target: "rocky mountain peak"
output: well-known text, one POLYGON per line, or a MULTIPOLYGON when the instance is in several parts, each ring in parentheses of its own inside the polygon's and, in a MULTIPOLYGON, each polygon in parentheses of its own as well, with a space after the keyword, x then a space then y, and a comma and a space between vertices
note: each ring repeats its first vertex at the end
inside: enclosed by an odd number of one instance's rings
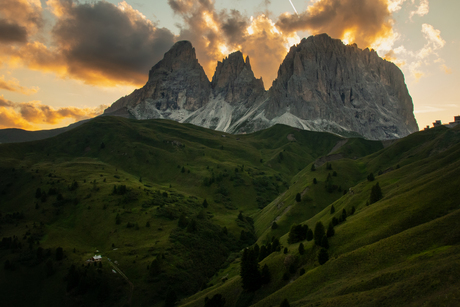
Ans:
POLYGON ((277 78, 274 82, 269 94, 270 98, 265 116, 269 119, 276 118, 288 112, 303 119, 327 121, 349 130, 355 131, 370 138, 384 139, 403 136, 418 130, 413 114, 413 105, 405 84, 403 74, 396 65, 380 58, 376 52, 368 49, 362 50, 355 45, 344 45, 341 40, 333 39, 326 34, 322 34, 303 39, 299 44, 292 47, 279 69, 277 78))
POLYGON ((114 103, 105 113, 128 116, 140 119, 165 118, 232 133, 249 133, 280 123, 307 130, 327 131, 345 135, 361 135, 369 139, 391 139, 405 136, 418 130, 414 116, 412 100, 407 90, 402 73, 396 65, 380 58, 375 51, 367 49, 361 50, 356 44, 344 45, 341 40, 333 39, 325 33, 310 37, 291 47, 279 69, 277 78, 268 92, 264 88, 262 79, 257 79, 252 71, 249 57, 244 58, 240 51, 234 52, 218 63, 210 83, 196 57, 195 50, 189 41, 178 41, 150 71, 147 85, 114 103))
POLYGON ((245 61, 243 55, 239 50, 229 55, 222 62, 218 61, 215 73, 212 79, 212 85, 214 96, 223 96, 228 103, 247 103, 248 99, 250 100, 251 96, 258 95, 264 91, 262 79, 256 79, 250 65, 250 61, 248 55, 245 61))

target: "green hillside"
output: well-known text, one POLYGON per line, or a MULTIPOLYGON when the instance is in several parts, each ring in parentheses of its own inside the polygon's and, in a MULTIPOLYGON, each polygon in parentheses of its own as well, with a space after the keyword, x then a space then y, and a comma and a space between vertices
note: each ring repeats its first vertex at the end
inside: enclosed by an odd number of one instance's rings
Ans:
POLYGON ((205 299, 220 293, 226 301, 225 306, 278 306, 285 297, 292 306, 366 306, 447 305, 458 301, 458 243, 459 185, 460 129, 439 128, 413 134, 385 148, 381 142, 342 138, 332 134, 303 131, 280 125, 248 135, 234 135, 164 120, 138 121, 114 117, 101 117, 52 138, 34 142, 0 145, 0 293, 9 306, 82 306, 164 306, 175 295, 180 306, 204 306, 205 299), (280 245, 259 263, 260 267, 267 264, 272 280, 253 293, 241 288, 240 268, 242 251, 246 246, 273 247, 279 239, 280 245), (320 248, 312 241, 302 240, 306 253, 299 254, 298 243, 288 239, 292 225, 307 225, 311 230, 319 220, 326 227, 336 217, 335 235, 329 238, 329 261, 319 266, 317 254, 320 248), (368 205, 372 187, 378 182, 384 198, 368 205), (96 255, 103 256, 100 262, 86 262, 96 255), (367 181, 370 173, 374 175, 374 181, 367 181))

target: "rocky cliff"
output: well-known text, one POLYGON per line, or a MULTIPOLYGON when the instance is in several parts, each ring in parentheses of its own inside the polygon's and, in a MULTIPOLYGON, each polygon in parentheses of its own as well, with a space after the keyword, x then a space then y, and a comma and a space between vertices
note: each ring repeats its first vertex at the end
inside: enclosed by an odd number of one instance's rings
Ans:
POLYGON ((210 83, 196 58, 194 49, 189 42, 178 42, 165 55, 164 59, 154 66, 150 72, 147 85, 114 103, 105 113, 129 116, 139 119, 166 118, 232 133, 252 132, 280 123, 307 130, 328 131, 344 135, 359 134, 370 139, 389 139, 403 137, 419 129, 414 117, 412 101, 404 82, 404 76, 397 66, 380 58, 373 50, 361 50, 355 45, 345 45, 340 41, 323 34, 304 39, 297 45, 292 47, 280 67, 277 78, 268 92, 264 88, 262 80, 254 77, 249 58, 244 59, 241 52, 234 52, 216 66, 216 71, 210 83))

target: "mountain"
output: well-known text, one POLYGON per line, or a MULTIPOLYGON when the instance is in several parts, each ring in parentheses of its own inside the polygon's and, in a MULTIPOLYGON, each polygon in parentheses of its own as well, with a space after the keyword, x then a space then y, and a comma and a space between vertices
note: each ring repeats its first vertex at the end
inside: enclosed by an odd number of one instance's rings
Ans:
POLYGON ((29 131, 21 129, 14 128, 0 129, 0 143, 8 143, 27 142, 40 140, 56 136, 62 133, 70 130, 88 121, 89 120, 83 120, 69 125, 70 126, 60 128, 47 130, 29 131))
POLYGON ((330 38, 326 33, 303 39, 299 44, 292 47, 280 67, 277 78, 269 90, 265 91, 262 79, 256 79, 251 68, 249 57, 244 59, 243 54, 237 51, 218 63, 211 82, 207 79, 203 69, 196 58, 195 50, 189 42, 183 41, 176 43, 160 62, 151 69, 148 82, 144 87, 120 99, 105 111, 105 115, 118 115, 139 119, 165 118, 230 133, 248 133, 267 128, 279 123, 302 129, 316 131, 328 131, 342 135, 359 135, 369 139, 392 139, 402 137, 419 130, 413 114, 413 104, 404 81, 404 76, 397 66, 378 57, 376 52, 368 49, 362 50, 355 45, 345 45, 339 40, 330 38))

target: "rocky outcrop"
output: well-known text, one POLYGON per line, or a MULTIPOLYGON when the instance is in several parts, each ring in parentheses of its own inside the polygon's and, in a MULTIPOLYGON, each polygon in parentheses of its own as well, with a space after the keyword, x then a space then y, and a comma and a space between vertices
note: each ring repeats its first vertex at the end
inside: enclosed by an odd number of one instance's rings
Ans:
POLYGON ((262 79, 256 79, 252 71, 249 58, 244 59, 241 52, 234 52, 216 66, 216 71, 210 83, 196 58, 194 49, 189 42, 178 42, 165 55, 164 59, 154 66, 150 72, 147 84, 142 88, 119 100, 106 110, 104 114, 112 114, 118 109, 120 114, 128 114, 136 119, 166 118, 232 133, 252 132, 280 123, 303 129, 319 131, 327 131, 345 135, 361 135, 369 139, 390 139, 402 137, 418 130, 413 113, 412 101, 404 82, 404 76, 397 66, 380 58, 375 51, 358 49, 356 45, 345 45, 340 41, 323 34, 304 39, 297 45, 292 47, 279 69, 277 78, 268 92, 264 88, 262 79))
POLYGON ((340 41, 323 34, 305 39, 298 45, 292 47, 279 69, 278 76, 270 90, 265 116, 269 121, 288 113, 292 114, 301 119, 309 121, 322 120, 373 139, 385 139, 405 136, 419 129, 414 118, 412 100, 404 82, 404 76, 397 66, 380 58, 375 51, 367 49, 361 50, 355 45, 345 45, 340 41))
POLYGON ((202 67, 198 62, 195 51, 190 42, 186 41, 179 41, 164 55, 164 59, 159 62, 150 70, 148 81, 144 87, 135 91, 131 94, 120 99, 107 109, 104 113, 109 114, 121 108, 126 107, 131 115, 138 119, 163 118, 168 118, 173 114, 175 120, 181 120, 187 115, 207 104, 211 91, 211 85, 202 67))
POLYGON ((238 104, 251 104, 265 91, 262 79, 256 79, 250 65, 249 57, 246 57, 246 61, 244 61, 243 54, 239 51, 229 54, 229 57, 220 62, 218 62, 215 73, 212 79, 212 83, 213 93, 215 97, 221 96, 229 103, 233 105, 238 104))

